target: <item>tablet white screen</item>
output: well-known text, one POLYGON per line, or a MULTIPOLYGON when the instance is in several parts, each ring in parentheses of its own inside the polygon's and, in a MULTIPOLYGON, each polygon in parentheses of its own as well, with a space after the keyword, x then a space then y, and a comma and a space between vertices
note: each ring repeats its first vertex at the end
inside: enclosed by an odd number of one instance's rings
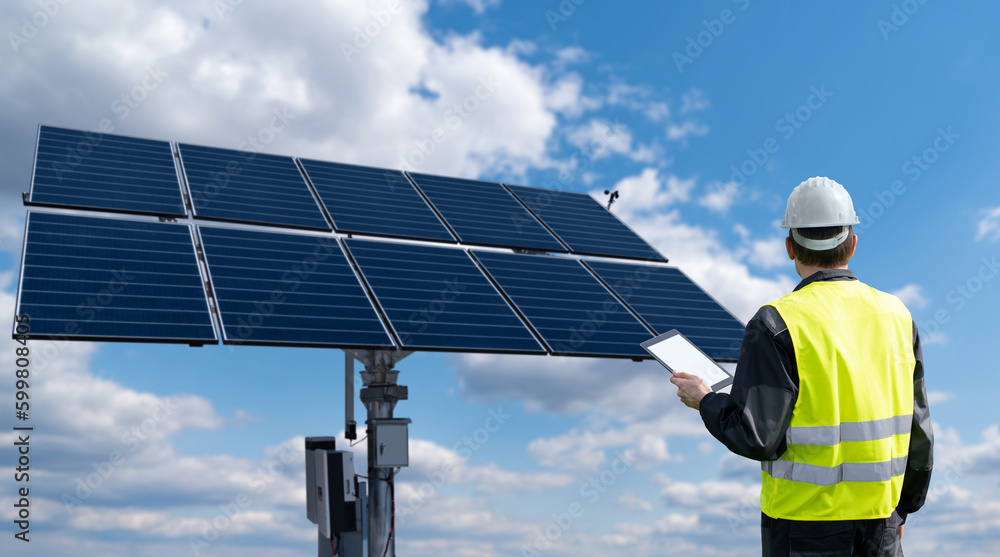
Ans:
POLYGON ((728 378, 727 374, 714 362, 707 357, 680 335, 676 335, 658 343, 648 346, 648 350, 673 370, 699 376, 712 386, 728 378))

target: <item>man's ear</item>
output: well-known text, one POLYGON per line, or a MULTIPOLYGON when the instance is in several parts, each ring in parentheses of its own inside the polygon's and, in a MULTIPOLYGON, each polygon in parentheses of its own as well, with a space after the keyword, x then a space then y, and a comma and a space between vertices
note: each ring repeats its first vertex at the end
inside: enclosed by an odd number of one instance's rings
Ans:
POLYGON ((852 245, 850 253, 848 257, 848 259, 852 258, 856 250, 857 245, 858 241, 858 238, 856 234, 852 234, 852 245))
POLYGON ((795 260, 794 252, 792 246, 792 242, 790 237, 785 237, 785 245, 788 256, 790 260, 795 260))

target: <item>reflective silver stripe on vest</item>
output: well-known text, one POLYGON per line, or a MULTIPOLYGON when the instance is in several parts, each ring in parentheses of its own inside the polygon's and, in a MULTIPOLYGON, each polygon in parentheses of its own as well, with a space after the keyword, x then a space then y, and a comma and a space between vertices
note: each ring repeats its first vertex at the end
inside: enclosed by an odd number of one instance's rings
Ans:
POLYGON ((843 441, 868 441, 884 439, 897 435, 910 433, 912 421, 912 413, 878 420, 855 422, 844 422, 838 425, 828 426, 802 427, 789 427, 786 432, 786 444, 826 446, 836 445, 843 441))
POLYGON ((783 460, 769 461, 762 462, 762 469, 774 478, 783 479, 823 486, 831 486, 843 482, 878 482, 889 481, 894 477, 904 475, 907 461, 907 456, 902 456, 887 461, 872 463, 845 463, 832 467, 827 467, 783 460))

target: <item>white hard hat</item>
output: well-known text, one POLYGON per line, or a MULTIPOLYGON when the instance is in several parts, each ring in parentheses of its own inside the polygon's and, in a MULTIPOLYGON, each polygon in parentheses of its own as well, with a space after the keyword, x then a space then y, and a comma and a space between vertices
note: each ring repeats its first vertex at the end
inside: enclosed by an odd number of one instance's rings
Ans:
POLYGON ((781 228, 805 228, 843 226, 859 224, 859 219, 854 209, 852 199, 844 187, 835 181, 825 177, 813 177, 803 182, 795 188, 789 196, 785 215, 781 223, 781 228))

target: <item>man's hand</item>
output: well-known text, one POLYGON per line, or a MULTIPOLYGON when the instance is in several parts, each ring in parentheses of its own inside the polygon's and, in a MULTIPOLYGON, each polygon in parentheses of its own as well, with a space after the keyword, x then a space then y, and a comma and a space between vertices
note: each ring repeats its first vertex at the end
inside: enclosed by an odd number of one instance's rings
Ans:
POLYGON ((702 378, 682 372, 675 372, 671 378, 670 381, 678 387, 678 395, 683 403, 689 407, 698 410, 703 397, 712 392, 710 387, 702 378))
POLYGON ((898 534, 899 534, 899 538, 900 542, 902 540, 904 527, 906 525, 901 525, 900 524, 898 534))

